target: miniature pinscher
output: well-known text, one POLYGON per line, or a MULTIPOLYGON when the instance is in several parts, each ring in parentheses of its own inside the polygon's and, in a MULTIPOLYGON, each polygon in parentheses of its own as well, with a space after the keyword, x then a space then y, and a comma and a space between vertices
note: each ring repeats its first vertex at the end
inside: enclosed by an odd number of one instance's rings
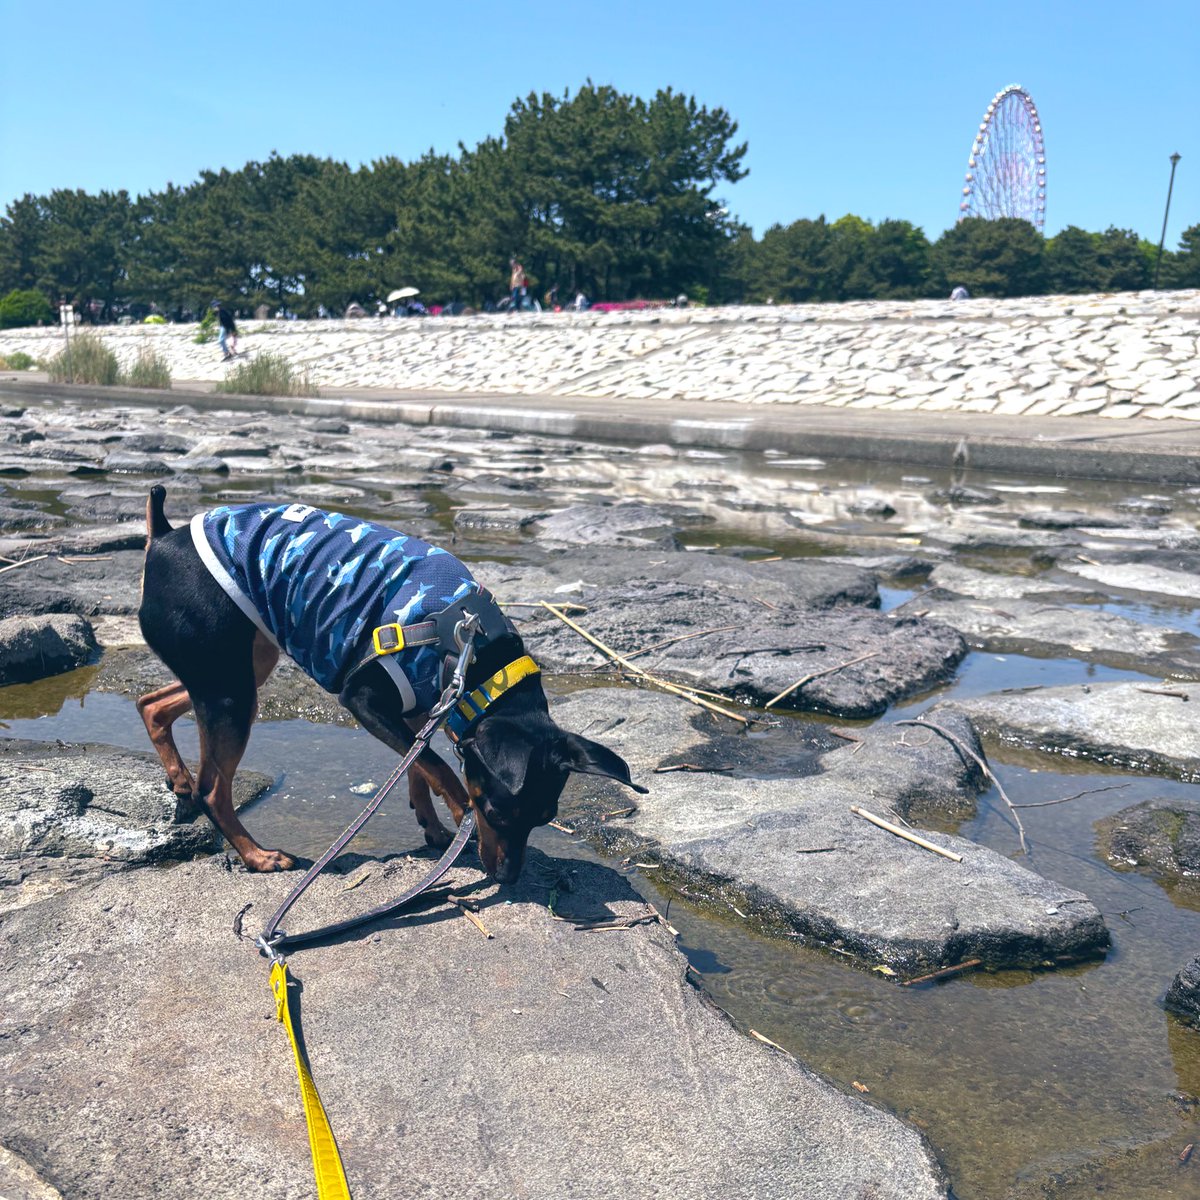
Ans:
POLYGON ((441 796, 457 824, 471 807, 477 820, 479 856, 488 874, 503 884, 518 879, 531 829, 552 820, 569 772, 612 778, 640 792, 624 760, 600 744, 561 729, 550 717, 540 675, 512 624, 463 563, 443 549, 377 524, 299 504, 224 506, 195 516, 188 527, 172 528, 164 515, 165 490, 155 485, 146 503, 147 542, 139 620, 145 641, 179 680, 139 698, 137 706, 176 796, 189 797, 204 810, 252 872, 293 868, 292 855, 258 845, 232 807, 232 784, 257 712, 257 694, 284 651, 340 701, 367 731, 403 755, 447 682, 466 627, 476 652, 466 674, 466 694, 446 726, 462 763, 467 788, 441 756, 426 748, 408 773, 410 801, 429 845, 441 850, 453 840, 432 806, 431 790, 441 796), (172 724, 192 708, 200 734, 200 762, 194 777, 173 742, 172 724))

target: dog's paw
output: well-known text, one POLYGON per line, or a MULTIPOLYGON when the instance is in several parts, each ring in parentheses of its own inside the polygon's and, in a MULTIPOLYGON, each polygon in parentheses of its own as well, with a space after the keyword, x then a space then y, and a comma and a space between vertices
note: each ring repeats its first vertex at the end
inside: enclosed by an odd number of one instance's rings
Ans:
POLYGON ((267 873, 290 870, 295 867, 295 859, 280 850, 270 850, 260 849, 258 852, 244 860, 247 868, 254 872, 267 873))
POLYGON ((442 852, 453 842, 453 835, 439 824, 433 829, 426 827, 424 831, 424 839, 428 847, 442 852))

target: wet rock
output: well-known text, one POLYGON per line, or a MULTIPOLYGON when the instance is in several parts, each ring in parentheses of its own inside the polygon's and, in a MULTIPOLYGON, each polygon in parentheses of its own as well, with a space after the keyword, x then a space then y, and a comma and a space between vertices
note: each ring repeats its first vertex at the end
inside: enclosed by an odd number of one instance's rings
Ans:
POLYGON ((219 457, 208 455, 197 455, 191 454, 179 460, 175 465, 179 469, 198 474, 229 474, 230 470, 229 464, 219 457))
POLYGON ((1200 874, 1200 805, 1180 799, 1155 798, 1130 807, 1098 822, 1096 826, 1102 853, 1115 863, 1149 869, 1157 875, 1183 876, 1200 874))
POLYGON ((1077 553, 1085 536, 1077 531, 1018 530, 1001 527, 988 527, 973 524, 960 527, 936 527, 926 530, 922 535, 923 543, 964 552, 1024 551, 1037 561, 1049 564, 1064 555, 1077 553))
POLYGON ((1173 505, 1168 499, 1161 497, 1130 497, 1117 502, 1114 506, 1119 511, 1143 515, 1154 516, 1167 515, 1173 511, 1173 505))
POLYGON ((930 585, 942 591, 977 599, 998 600, 1013 600, 1028 596, 1053 597, 1078 603, 1101 598, 1098 593, 1079 588, 1039 575, 1005 574, 976 570, 953 563, 939 563, 934 568, 928 581, 930 585))
MULTIPOLYGON (((222 839, 206 818, 197 819, 197 809, 190 799, 182 801, 166 786, 163 768, 157 756, 100 745, 34 742, 15 739, 0 741, 0 859, 33 856, 101 857, 126 862, 151 862, 218 850, 222 839)), ((266 776, 240 770, 235 783, 235 804, 242 805, 257 797, 272 784, 266 776)))
MULTIPOLYGON (((140 586, 144 554, 140 551, 115 551, 101 556, 64 562, 53 556, 17 569, 0 574, 0 617, 54 613, 74 613, 87 617, 102 614, 129 614, 137 612, 140 602, 140 586)), ((0 543, 0 553, 6 552, 0 543)))
POLYGON ((845 512, 873 519, 885 520, 896 515, 896 510, 893 505, 885 500, 876 498, 849 501, 845 505, 845 512))
POLYGON ((536 492, 544 486, 541 480, 488 473, 482 473, 469 478, 456 479, 449 482, 439 481, 448 493, 477 494, 498 494, 508 492, 536 492))
POLYGON ((1140 562, 1129 563, 1095 562, 1064 560, 1058 565, 1064 570, 1114 589, 1161 595, 1200 599, 1200 577, 1191 573, 1140 562))
POLYGON ((91 625, 80 617, 69 613, 28 617, 13 617, 0 620, 0 686, 31 681, 71 670, 85 663, 98 649, 91 625))
POLYGON ((546 514, 507 508, 483 509, 462 509, 454 514, 454 527, 459 530, 468 531, 485 531, 509 533, 520 533, 546 514))
MULTIPOLYGON (((854 731, 860 742, 819 754, 820 770, 791 778, 758 774, 752 752, 726 772, 653 774, 656 766, 700 758, 704 742, 719 730, 723 747, 733 740, 726 721, 690 713, 686 702, 655 693, 606 690, 573 694, 556 702, 554 716, 568 728, 584 728, 630 761, 635 781, 651 787, 649 795, 632 797, 613 783, 577 776, 563 805, 564 819, 613 850, 663 864, 665 879, 726 913, 735 907, 771 932, 791 934, 909 975, 978 956, 997 966, 1034 965, 1103 951, 1109 938, 1099 913, 1085 897, 1039 876, 1005 856, 950 835, 920 831, 922 836, 963 856, 957 864, 874 827, 849 811, 853 803, 886 818, 938 812, 966 815, 983 783, 976 766, 942 735, 888 725, 854 731)), ((976 753, 982 753, 968 721, 947 714, 938 723, 976 753)))
MULTIPOLYGON (((0 538, 0 555, 15 559, 41 554, 75 556, 102 554, 144 547, 146 534, 144 518, 115 525, 75 526, 61 533, 37 538, 0 538)), ((145 509, 145 496, 140 494, 126 498, 131 514, 145 509)))
MULTIPOLYGON (((684 980, 686 963, 663 926, 643 924, 619 934, 584 934, 547 912, 544 880, 570 879, 561 910, 583 920, 643 918, 648 909, 616 873, 589 864, 548 859, 534 851, 528 881, 502 892, 465 867, 451 877, 478 901, 494 939, 485 941, 447 908, 389 922, 366 934, 303 952, 303 1027, 355 1196, 426 1195, 488 1200, 499 1195, 767 1200, 858 1197, 876 1200, 945 1200, 949 1190, 930 1150, 911 1127, 737 1031, 684 980), (454 1153, 418 1131, 437 1128, 449 1108, 455 1115, 454 1153), (619 1114, 620 1137, 599 1113, 619 1114)), ((80 1197, 143 1194, 221 1200, 251 1192, 262 1200, 312 1195, 312 1175, 292 1060, 276 1023, 263 963, 229 932, 234 914, 250 903, 246 931, 255 931, 295 879, 218 870, 219 859, 156 870, 132 870, 9 915, 0 929, 0 952, 8 966, 5 1021, 23 1035, 0 1045, 9 1102, 0 1110, 0 1142, 14 1145, 67 1195, 80 1197), (214 1019, 239 1036, 213 1038, 214 1019)), ((403 859, 377 865, 351 898, 375 905, 404 890, 428 865, 403 859)), ((302 902, 305 922, 320 923, 347 915, 346 880, 326 873, 302 902)))
POLYGON ((336 418, 321 418, 310 423, 307 427, 315 432, 339 435, 345 435, 350 433, 350 426, 346 421, 336 418))
POLYGON ((976 505, 999 504, 1003 502, 1002 494, 990 490, 963 485, 954 485, 935 490, 926 495, 929 502, 936 505, 976 505))
POLYGON ((1197 956, 1182 968, 1173 980, 1167 991, 1164 1002, 1166 1008, 1173 1011, 1197 1024, 1200 1024, 1200 956, 1197 956))
POLYGON ((240 437, 216 436, 204 438, 194 444, 191 450, 191 455, 197 457, 213 457, 222 459, 232 456, 242 457, 249 456, 266 458, 272 454, 277 444, 264 441, 251 441, 247 434, 240 437))
POLYGON ((1018 525, 1022 528, 1046 530, 1057 530, 1083 528, 1092 529, 1107 529, 1128 527, 1129 522, 1082 511, 1042 511, 1023 513, 1018 520, 1018 525))
POLYGON ((919 602, 926 616, 958 630, 972 648, 1003 654, 1019 654, 1045 658, 1073 657, 1122 669, 1195 678, 1200 674, 1200 640, 1190 634, 1142 623, 1120 615, 1088 608, 1019 599, 1006 599, 993 603, 980 603, 975 600, 947 600, 928 595, 919 602))
POLYGON ((367 497, 367 493, 362 489, 349 484, 323 483, 298 484, 289 489, 289 498, 317 506, 336 504, 352 503, 363 500, 367 497))
POLYGON ((119 451, 108 454, 103 461, 103 468, 109 473, 161 476, 172 474, 175 469, 161 458, 150 455, 119 451))
MULTIPOLYGON (((816 677, 790 694, 782 708, 865 718, 882 714, 891 703, 949 679, 967 650, 960 636, 948 627, 923 620, 847 610, 814 613, 795 607, 752 607, 727 594, 686 584, 645 582, 588 594, 586 628, 597 638, 623 653, 638 653, 637 665, 645 670, 762 705, 807 675, 816 677)), ((593 671, 608 661, 599 651, 545 611, 531 610, 520 628, 530 653, 546 670, 593 671)))
POLYGON ((870 572, 879 579, 892 583, 908 586, 915 585, 927 579, 934 566, 930 560, 907 554, 835 556, 826 558, 822 561, 845 563, 870 572))
POLYGON ((932 712, 964 712, 982 734, 1024 747, 1096 761, 1124 769, 1156 773, 1193 782, 1200 781, 1200 733, 1193 710, 1191 684, 1166 685, 1113 683, 1022 690, 1012 694, 998 694, 940 704, 932 712))
POLYGON ((621 503, 610 505, 574 505, 539 521, 534 531, 541 542, 547 545, 572 546, 671 546, 675 544, 674 533, 680 529, 711 523, 712 519, 694 509, 672 505, 647 505, 635 503, 621 503))
POLYGON ((63 517, 45 512, 38 506, 29 502, 9 501, 0 503, 0 531, 7 533, 19 531, 42 531, 66 524, 63 517))
POLYGON ((146 431, 123 435, 120 444, 123 450, 148 454, 189 454, 195 439, 180 435, 157 431, 146 431))

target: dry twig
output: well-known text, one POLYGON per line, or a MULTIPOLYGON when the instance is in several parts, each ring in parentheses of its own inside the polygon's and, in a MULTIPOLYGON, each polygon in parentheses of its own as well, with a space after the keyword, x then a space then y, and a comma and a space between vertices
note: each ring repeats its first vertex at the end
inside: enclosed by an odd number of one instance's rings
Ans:
POLYGON ((967 746, 958 738, 942 727, 919 719, 917 720, 901 720, 894 723, 898 726, 916 726, 932 730, 944 737, 962 754, 972 760, 983 772, 996 788, 998 793, 1007 806, 1017 829, 1022 853, 1028 854, 1024 828, 1014 804, 1008 796, 999 780, 984 759, 967 746))
POLYGON ((1145 694, 1155 695, 1176 698, 1186 702, 1190 699, 1189 694, 1183 691, 1166 689, 1157 689, 1145 687, 1135 687, 1135 690, 1145 694))
POLYGON ((782 1053, 792 1059, 794 1056, 782 1046, 752 1028, 748 1030, 750 1035, 758 1041, 782 1053))
POLYGON ((682 697, 699 706, 739 722, 747 726, 751 723, 749 718, 711 703, 700 696, 697 690, 673 684, 654 676, 630 662, 626 657, 611 649, 565 615, 561 608, 546 601, 541 601, 543 607, 611 659, 652 684, 682 697))
POLYGON ((448 896, 449 901, 459 909, 461 913, 471 921, 486 939, 493 939, 494 935, 477 915, 473 908, 472 902, 463 897, 455 896, 448 896))
POLYGON ((909 832, 898 826, 856 805, 850 805, 850 812, 862 817, 871 823, 901 838, 956 862, 962 862, 962 856, 909 832))
POLYGON ((872 651, 842 663, 814 672, 802 677, 779 694, 767 702, 765 708, 769 709, 783 699, 802 687, 816 679, 836 672, 871 658, 878 656, 879 651, 872 651))
POLYGON ((909 987, 956 974, 981 965, 982 959, 975 958, 917 977, 903 981, 901 985, 905 987, 909 987))
POLYGON ((720 773, 732 771, 734 766, 708 766, 692 763, 681 763, 672 765, 656 767, 652 773, 670 773, 681 772, 704 773, 720 773))
POLYGON ((38 561, 44 560, 50 556, 46 554, 42 554, 22 559, 0 568, 0 573, 11 571, 38 561))
POLYGON ((681 642, 706 636, 716 633, 730 631, 740 627, 735 624, 721 626, 672 637, 635 651, 625 656, 629 660, 672 645, 681 642))
POLYGON ((1065 797, 1039 802, 1032 802, 1012 805, 1012 807, 1021 809, 1050 806, 1059 804, 1074 800, 1090 794, 1094 794, 1112 790, 1119 790, 1132 786, 1128 783, 1122 783, 1103 787, 1087 789, 1065 797))

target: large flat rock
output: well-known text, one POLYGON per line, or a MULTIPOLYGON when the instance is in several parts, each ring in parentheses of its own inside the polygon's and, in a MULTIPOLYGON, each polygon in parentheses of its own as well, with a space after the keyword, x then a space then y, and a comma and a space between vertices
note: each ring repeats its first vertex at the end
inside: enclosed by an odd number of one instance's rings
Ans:
MULTIPOLYGON (((685 961, 660 925, 589 934, 549 913, 545 884, 562 879, 557 910, 582 919, 641 917, 648 911, 615 872, 533 853, 525 884, 500 893, 469 868, 455 871, 454 883, 473 888, 494 938, 488 941, 451 906, 434 908, 340 943, 302 951, 290 964, 301 982, 303 1032, 356 1200, 425 1196, 494 1200, 499 1196, 647 1200, 658 1197, 937 1200, 949 1192, 921 1135, 882 1110, 844 1094, 788 1057, 744 1037, 685 981, 685 961)), ((248 932, 283 898, 293 878, 222 871, 219 858, 160 870, 133 870, 7 915, 0 924, 4 988, 0 1017, 0 1070, 6 1082, 0 1141, 72 1200, 174 1196, 286 1200, 314 1193, 296 1073, 284 1033, 275 1021, 265 962, 231 933, 232 916, 249 903, 248 932)), ((373 864, 367 881, 350 893, 337 875, 322 876, 302 902, 300 925, 330 919, 399 894, 427 864, 404 859, 373 864)))
MULTIPOLYGON (((857 731, 862 741, 829 750, 829 735, 821 729, 784 729, 777 738, 730 736, 685 702, 658 694, 607 689, 573 694, 556 704, 555 718, 610 745, 632 763, 635 778, 652 789, 626 817, 631 800, 611 783, 587 779, 575 784, 566 819, 613 850, 661 862, 668 878, 726 911, 733 906, 771 931, 787 933, 911 975, 978 956, 995 966, 1035 965, 1087 956, 1108 947, 1108 935, 1099 913, 1086 897, 1036 875, 1018 862, 958 837, 922 831, 923 836, 963 856, 959 864, 893 836, 850 812, 853 804, 895 821, 925 813, 966 814, 981 784, 977 767, 942 736, 910 727, 883 726, 857 731), (656 767, 683 762, 712 771, 651 774, 656 767), (786 770, 789 753, 798 767, 786 770)), ((977 753, 978 744, 967 720, 945 715, 939 723, 977 753)))
POLYGON ((140 591, 144 554, 138 550, 116 550, 83 558, 72 558, 66 561, 57 556, 72 551, 37 550, 30 553, 50 555, 0 575, 0 618, 48 613, 73 613, 86 617, 102 614, 135 614, 140 604, 140 591))
POLYGON ((1200 781, 1200 732, 1193 709, 1190 685, 1158 686, 1123 682, 1033 689, 948 702, 933 709, 935 715, 953 711, 966 714, 981 733, 1012 744, 1048 752, 1089 759, 1125 769, 1166 775, 1190 782, 1200 781))
POLYGON ((1121 614, 1036 600, 1017 599, 989 600, 949 600, 932 596, 919 601, 927 617, 958 630, 972 648, 1003 654, 1013 653, 1045 658, 1071 657, 1127 670, 1195 679, 1200 677, 1200 640, 1190 634, 1136 621, 1121 614))
POLYGON ((712 594, 732 597, 749 608, 764 608, 770 605, 816 609, 849 606, 879 607, 880 599, 873 575, 868 570, 816 558, 782 559, 778 561, 748 561, 732 556, 699 552, 677 553, 662 551, 582 547, 569 552, 549 555, 536 562, 474 562, 471 568, 479 580, 494 591, 500 600, 519 600, 567 598, 582 603, 605 588, 655 582, 688 585, 712 594))
MULTIPOLYGON (((141 863, 186 857, 219 849, 223 839, 190 801, 181 800, 166 786, 165 774, 157 756, 101 745, 0 739, 0 859, 18 860, 32 856, 71 858, 92 857, 118 862, 141 863)), ((239 771, 235 781, 235 804, 241 806, 262 793, 273 781, 257 772, 239 771)))
MULTIPOLYGON (((583 598, 588 614, 577 618, 592 635, 620 653, 631 655, 639 668, 759 705, 767 703, 808 675, 815 677, 790 693, 782 707, 858 718, 880 715, 892 703, 950 679, 967 650, 959 634, 947 626, 919 618, 842 608, 819 612, 782 605, 757 605, 723 590, 689 584, 638 581, 627 586, 598 589, 583 598)), ((548 671, 591 672, 609 661, 601 651, 544 609, 520 610, 520 631, 532 656, 548 671)))

